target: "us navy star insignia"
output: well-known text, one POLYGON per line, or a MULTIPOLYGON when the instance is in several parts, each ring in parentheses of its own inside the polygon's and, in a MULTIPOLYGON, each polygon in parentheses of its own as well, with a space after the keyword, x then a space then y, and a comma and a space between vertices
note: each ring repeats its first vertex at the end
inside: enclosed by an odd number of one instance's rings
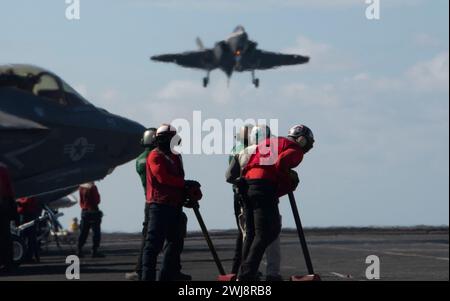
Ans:
POLYGON ((76 139, 73 144, 68 144, 64 146, 64 154, 67 154, 70 158, 71 160, 75 162, 81 160, 86 154, 94 152, 95 148, 95 144, 89 144, 87 139, 85 137, 81 137, 77 139, 76 139))

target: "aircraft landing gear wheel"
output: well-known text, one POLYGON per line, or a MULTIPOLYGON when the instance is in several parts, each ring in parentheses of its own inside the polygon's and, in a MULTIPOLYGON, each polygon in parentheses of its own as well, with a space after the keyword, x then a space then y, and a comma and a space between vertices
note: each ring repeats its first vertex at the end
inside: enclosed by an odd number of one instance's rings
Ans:
POLYGON ((25 257, 25 249, 26 251, 25 243, 22 238, 18 236, 13 234, 14 235, 11 235, 13 247, 13 262, 15 266, 19 266, 23 261, 25 257))
POLYGON ((205 87, 205 89, 208 85, 209 81, 208 77, 204 77, 203 80, 203 87, 205 87))
POLYGON ((257 78, 253 80, 253 83, 256 88, 260 87, 259 86, 259 78, 257 78))

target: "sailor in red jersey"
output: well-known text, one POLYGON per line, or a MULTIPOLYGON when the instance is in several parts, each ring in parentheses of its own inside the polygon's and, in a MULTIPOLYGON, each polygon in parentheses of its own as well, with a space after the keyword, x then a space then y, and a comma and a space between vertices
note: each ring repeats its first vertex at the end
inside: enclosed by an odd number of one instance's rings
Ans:
POLYGON ((15 200, 14 199, 14 192, 12 186, 12 182, 7 167, 0 161, 0 270, 9 271, 13 268, 13 247, 11 238, 10 221, 15 221, 18 225, 18 218, 15 200))
POLYGON ((21 198, 17 199, 17 206, 18 206, 17 210, 22 219, 21 224, 31 221, 39 217, 42 210, 42 208, 36 198, 32 197, 23 197, 25 198, 21 198))
POLYGON ((98 206, 101 200, 98 190, 97 186, 92 182, 81 185, 79 189, 80 201, 80 206, 82 210, 81 214, 80 231, 80 235, 78 241, 78 256, 83 258, 83 253, 82 249, 86 241, 89 234, 91 228, 93 232, 93 244, 92 257, 104 257, 104 254, 98 251, 100 246, 101 236, 101 224, 103 213, 100 211, 98 206))
POLYGON ((160 272, 159 280, 165 281, 170 280, 174 280, 180 269, 179 262, 179 258, 183 248, 184 238, 184 234, 181 227, 183 216, 182 208, 186 199, 185 194, 185 182, 183 165, 181 155, 175 153, 174 146, 180 143, 180 139, 175 128, 168 124, 164 124, 158 128, 156 136, 157 142, 157 147, 148 154, 146 169, 147 173, 147 199, 149 206, 148 230, 143 255, 142 281, 156 281, 156 267, 158 254, 162 251, 165 241, 164 255, 160 272))
POLYGON ((250 212, 246 212, 246 228, 254 230, 254 239, 244 241, 243 254, 244 259, 237 278, 243 281, 252 281, 257 280, 257 272, 264 253, 267 247, 278 237, 281 230, 281 224, 277 198, 290 191, 283 187, 292 185, 290 178, 290 171, 301 163, 304 155, 313 147, 314 137, 311 130, 303 124, 290 129, 288 138, 280 137, 274 137, 268 138, 259 143, 247 163, 242 170, 242 176, 245 180, 247 187, 247 201, 250 212))

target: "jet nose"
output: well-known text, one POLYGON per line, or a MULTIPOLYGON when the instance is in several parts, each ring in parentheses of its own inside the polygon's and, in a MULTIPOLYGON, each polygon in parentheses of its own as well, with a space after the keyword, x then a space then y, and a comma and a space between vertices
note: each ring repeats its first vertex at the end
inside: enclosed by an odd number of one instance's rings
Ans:
POLYGON ((127 137, 125 141, 124 147, 125 157, 126 162, 134 159, 139 156, 139 155, 143 150, 141 145, 141 141, 143 134, 146 129, 143 125, 131 120, 125 119, 123 122, 127 137))
POLYGON ((132 138, 137 139, 138 143, 142 137, 142 135, 146 129, 144 126, 134 121, 124 118, 122 118, 122 124, 121 128, 132 138))
POLYGON ((124 118, 120 117, 116 117, 112 125, 114 129, 114 143, 113 141, 114 146, 110 148, 108 152, 110 157, 113 158, 116 163, 115 165, 119 165, 124 164, 135 159, 143 150, 140 141, 144 132, 146 129, 144 126, 134 121, 124 118))

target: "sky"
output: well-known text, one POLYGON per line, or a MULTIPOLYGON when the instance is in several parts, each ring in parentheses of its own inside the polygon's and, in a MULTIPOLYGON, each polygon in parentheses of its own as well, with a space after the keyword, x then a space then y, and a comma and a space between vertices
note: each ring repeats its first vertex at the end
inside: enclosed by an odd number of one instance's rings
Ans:
MULTIPOLYGON (((308 227, 445 225, 449 224, 449 4, 448 0, 381 0, 380 20, 368 20, 365 13, 367 6, 364 0, 262 0, 234 1, 178 0, 160 1, 126 0, 80 0, 80 19, 70 21, 65 18, 67 5, 64 0, 0 0, 0 63, 31 63, 51 70, 73 86, 93 104, 139 122, 148 127, 181 118, 191 120, 194 110, 201 111, 203 119, 251 118, 278 119, 280 135, 285 135, 291 126, 304 122, 315 132, 316 144, 297 170, 301 181, 296 196, 303 224, 308 227), (249 73, 234 74, 228 88, 226 76, 219 71, 212 71, 209 88, 202 88, 203 72, 149 61, 151 55, 197 49, 195 38, 200 36, 206 48, 226 37, 238 25, 243 25, 250 37, 261 49, 309 55, 312 61, 306 65, 257 72, 261 87, 254 89, 249 73)), ((227 167, 227 155, 203 155, 184 155, 186 178, 201 181, 204 196, 200 208, 209 229, 235 228, 231 186, 225 183, 224 174, 227 167)), ((143 218, 144 194, 132 162, 116 169, 114 173, 98 183, 104 213, 103 230, 108 231, 139 231, 143 218)), ((280 205, 284 227, 295 227, 287 198, 282 198, 280 205)), ((80 215, 78 207, 66 210, 62 221, 66 226, 72 217, 80 215)), ((199 230, 198 225, 190 209, 186 209, 189 230, 199 230)))

